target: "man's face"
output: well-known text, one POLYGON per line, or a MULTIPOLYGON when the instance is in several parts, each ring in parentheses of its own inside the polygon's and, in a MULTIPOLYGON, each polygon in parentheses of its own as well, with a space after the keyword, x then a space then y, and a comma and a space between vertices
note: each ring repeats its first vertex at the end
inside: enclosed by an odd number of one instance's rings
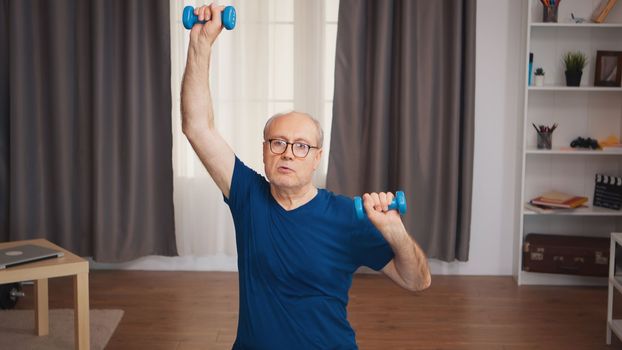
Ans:
POLYGON ((292 145, 288 145, 284 153, 280 154, 276 154, 271 151, 268 140, 275 139, 279 139, 291 143, 301 143, 317 147, 318 137, 317 130, 313 121, 303 114, 293 113, 289 113, 273 120, 267 132, 267 136, 263 148, 263 159, 267 178, 274 186, 285 189, 292 189, 301 188, 311 183, 313 173, 318 166, 321 159, 322 149, 311 148, 305 158, 298 157, 294 155, 292 145))

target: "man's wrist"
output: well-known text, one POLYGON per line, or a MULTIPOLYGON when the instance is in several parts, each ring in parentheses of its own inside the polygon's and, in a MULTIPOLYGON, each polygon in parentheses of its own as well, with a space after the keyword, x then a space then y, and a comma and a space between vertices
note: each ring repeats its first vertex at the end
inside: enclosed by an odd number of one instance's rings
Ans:
POLYGON ((195 65, 202 68, 206 66, 209 70, 210 61, 211 57, 212 48, 209 44, 208 47, 202 47, 204 46, 199 44, 193 45, 191 42, 188 54, 188 65, 195 65))
POLYGON ((388 226, 380 230, 383 235, 389 244, 398 244, 405 239, 409 237, 407 230, 400 219, 399 222, 388 226))

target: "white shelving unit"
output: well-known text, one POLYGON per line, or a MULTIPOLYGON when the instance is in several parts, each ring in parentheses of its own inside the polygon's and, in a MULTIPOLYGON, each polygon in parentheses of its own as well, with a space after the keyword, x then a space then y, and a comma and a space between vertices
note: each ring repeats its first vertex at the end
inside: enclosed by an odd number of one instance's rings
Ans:
POLYGON ((622 319, 613 319, 613 304, 615 292, 622 293, 622 271, 616 271, 616 251, 619 245, 622 246, 622 233, 612 233, 611 236, 610 260, 609 272, 608 295, 607 322, 607 326, 606 343, 610 346, 612 333, 616 335, 622 341, 622 319))
POLYGON ((622 211, 592 207, 595 173, 622 176, 622 151, 601 151, 569 149, 570 142, 579 136, 602 139, 612 134, 622 139, 622 87, 604 87, 594 86, 596 50, 622 51, 622 4, 618 3, 610 13, 604 24, 571 22, 571 13, 578 17, 589 19, 601 0, 564 0, 559 7, 558 23, 542 23, 542 5, 539 0, 524 0, 524 36, 523 95, 521 141, 519 149, 519 185, 517 189, 517 210, 515 242, 514 274, 518 284, 569 285, 607 285, 607 278, 601 278, 539 273, 523 271, 522 253, 525 236, 530 233, 608 237, 610 232, 622 231, 622 211), (588 208, 548 213, 537 213, 524 208, 524 204, 538 195, 549 190, 556 190, 586 196, 590 199, 588 208), (579 87, 566 87, 562 57, 567 51, 581 51, 587 55, 588 61, 579 87), (532 125, 551 125, 558 122, 558 128, 553 132, 552 150, 537 150, 536 145, 536 133, 532 125), (543 87, 528 86, 528 65, 530 52, 534 54, 533 68, 542 67, 545 72, 545 82, 543 87))

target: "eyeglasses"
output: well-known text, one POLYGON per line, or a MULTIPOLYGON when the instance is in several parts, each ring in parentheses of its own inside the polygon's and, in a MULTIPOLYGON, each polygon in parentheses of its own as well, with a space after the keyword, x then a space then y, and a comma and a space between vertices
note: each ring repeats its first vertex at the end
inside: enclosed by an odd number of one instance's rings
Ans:
POLYGON ((301 158, 305 158, 308 154, 311 149, 319 149, 319 147, 312 146, 304 143, 297 142, 291 143, 281 139, 269 139, 268 141, 270 148, 271 152, 278 155, 285 153, 287 149, 288 145, 292 145, 292 152, 295 157, 301 158))

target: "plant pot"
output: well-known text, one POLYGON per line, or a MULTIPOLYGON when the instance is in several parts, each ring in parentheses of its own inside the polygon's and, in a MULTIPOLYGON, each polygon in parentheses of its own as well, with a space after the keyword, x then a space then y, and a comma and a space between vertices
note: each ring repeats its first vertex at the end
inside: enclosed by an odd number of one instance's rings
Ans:
POLYGON ((565 71, 566 80, 567 86, 580 86, 581 79, 582 75, 582 71, 565 71))
POLYGON ((543 86, 544 84, 544 75, 535 75, 534 78, 534 82, 535 86, 543 86))

